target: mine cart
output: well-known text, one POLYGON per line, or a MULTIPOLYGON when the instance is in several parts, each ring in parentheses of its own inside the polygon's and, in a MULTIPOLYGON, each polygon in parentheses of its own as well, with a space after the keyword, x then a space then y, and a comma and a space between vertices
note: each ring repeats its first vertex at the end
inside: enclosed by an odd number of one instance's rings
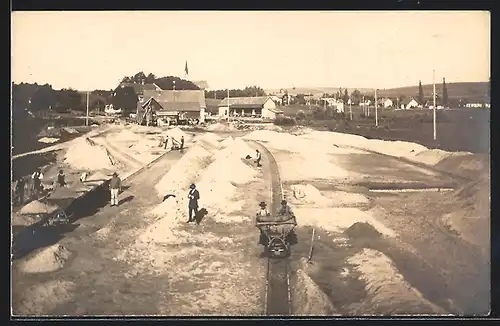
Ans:
POLYGON ((257 219, 256 226, 261 232, 260 241, 259 243, 265 246, 265 254, 270 257, 281 258, 288 257, 290 254, 290 246, 296 242, 296 236, 294 230, 297 224, 295 217, 290 217, 288 220, 274 221, 270 218, 266 218, 266 221, 258 220, 257 219))

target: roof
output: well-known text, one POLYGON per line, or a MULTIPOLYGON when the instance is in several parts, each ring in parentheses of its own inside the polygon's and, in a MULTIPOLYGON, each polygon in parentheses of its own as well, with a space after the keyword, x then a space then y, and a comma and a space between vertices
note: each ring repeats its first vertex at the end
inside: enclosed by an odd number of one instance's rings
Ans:
POLYGON ((188 107, 195 104, 198 109, 202 108, 206 108, 205 95, 203 90, 150 90, 144 90, 144 99, 153 97, 162 107, 184 106, 178 103, 189 103, 188 107), (172 103, 176 103, 178 104, 170 104, 172 103))
POLYGON ((184 111, 197 112, 201 110, 200 102, 186 101, 180 102, 176 100, 175 102, 171 102, 162 98, 154 97, 150 97, 148 100, 140 104, 141 107, 144 108, 152 101, 154 101, 160 105, 162 109, 159 111, 184 111))
POLYGON ((217 107, 218 105, 222 100, 219 99, 205 98, 205 102, 207 107, 217 107))
POLYGON ((136 94, 140 94, 147 90, 156 90, 157 88, 158 87, 154 84, 147 84, 127 83, 120 83, 117 88, 122 87, 132 87, 136 93, 136 94))
POLYGON ((277 114, 281 114, 285 112, 284 111, 279 109, 273 108, 275 109, 267 109, 270 111, 277 114))
POLYGON ((401 103, 404 105, 408 105, 411 101, 415 101, 417 103, 419 102, 417 101, 413 98, 408 98, 404 99, 401 103))
POLYGON ((241 105, 243 105, 249 107, 261 106, 263 105, 270 99, 269 96, 265 96, 261 97, 240 97, 226 98, 221 101, 218 106, 228 106, 228 102, 230 106, 236 106, 241 107, 241 105))

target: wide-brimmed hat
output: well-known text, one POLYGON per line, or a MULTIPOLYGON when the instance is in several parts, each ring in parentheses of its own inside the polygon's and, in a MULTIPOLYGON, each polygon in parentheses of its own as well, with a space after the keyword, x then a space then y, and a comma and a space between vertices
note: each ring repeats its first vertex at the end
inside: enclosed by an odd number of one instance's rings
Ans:
POLYGON ((190 187, 192 189, 193 189, 197 186, 195 184, 191 184, 190 187))
POLYGON ((287 202, 284 198, 281 202, 282 205, 287 204, 287 202))
POLYGON ((260 207, 264 207, 268 205, 263 201, 261 201, 259 205, 260 207))

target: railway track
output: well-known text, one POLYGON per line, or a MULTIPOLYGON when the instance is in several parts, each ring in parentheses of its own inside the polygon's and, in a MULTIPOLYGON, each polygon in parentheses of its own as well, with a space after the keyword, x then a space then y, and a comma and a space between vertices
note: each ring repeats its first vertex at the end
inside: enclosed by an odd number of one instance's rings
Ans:
MULTIPOLYGON (((265 300, 265 315, 292 315, 292 302, 290 284, 290 263, 289 258, 279 259, 268 258, 267 265, 266 281, 265 300)), ((259 149, 262 153, 264 158, 268 163, 271 176, 270 181, 270 195, 271 201, 270 210, 271 216, 276 216, 282 199, 284 198, 284 194, 277 164, 271 152, 264 146, 258 142, 252 141, 259 149)))

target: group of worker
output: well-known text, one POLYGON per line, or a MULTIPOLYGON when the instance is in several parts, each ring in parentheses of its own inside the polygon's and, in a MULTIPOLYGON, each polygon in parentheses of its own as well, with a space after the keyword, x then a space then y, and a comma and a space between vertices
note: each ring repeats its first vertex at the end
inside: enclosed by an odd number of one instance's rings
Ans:
MULTIPOLYGON (((180 141, 181 142, 177 142, 177 140, 173 137, 171 137, 172 141, 172 149, 176 149, 183 150, 184 148, 184 136, 181 136, 180 141)), ((164 149, 167 149, 168 147, 169 136, 167 134, 164 139, 163 142, 164 149)))
MULTIPOLYGON (((39 196, 44 189, 42 182, 44 176, 41 169, 37 169, 28 177, 21 177, 16 183, 14 189, 14 199, 13 203, 16 205, 23 205, 27 197, 35 197, 39 196)), ((60 169, 55 181, 53 183, 53 188, 64 187, 66 183, 64 171, 60 169)))

